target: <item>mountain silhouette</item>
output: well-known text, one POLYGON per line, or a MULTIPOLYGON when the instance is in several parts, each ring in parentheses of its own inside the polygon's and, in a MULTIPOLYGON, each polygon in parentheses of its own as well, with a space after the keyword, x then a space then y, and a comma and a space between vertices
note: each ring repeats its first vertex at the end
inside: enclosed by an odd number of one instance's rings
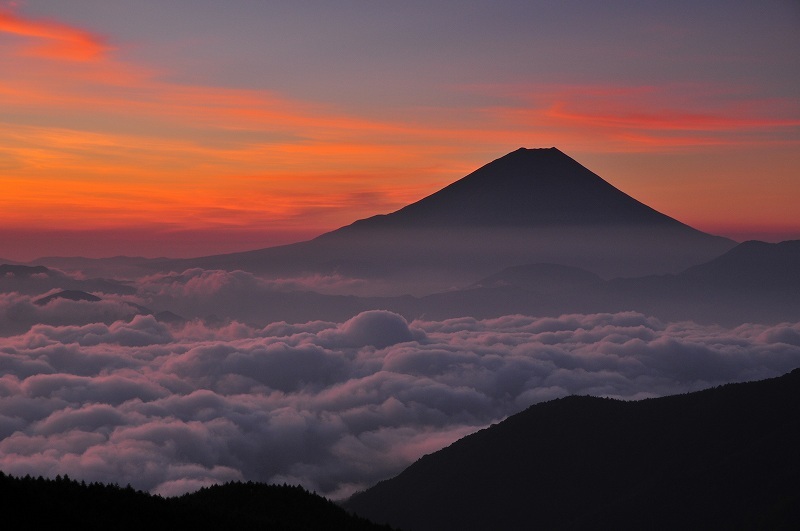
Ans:
POLYGON ((564 226, 664 226, 689 228, 676 220, 658 212, 622 192, 556 148, 527 149, 521 148, 492 162, 437 192, 391 214, 376 216, 355 222, 352 227, 380 226, 413 227, 541 227, 564 226))
POLYGON ((166 498, 114 484, 88 483, 59 475, 53 479, 10 476, 0 471, 0 495, 3 501, 4 515, 9 521, 26 522, 26 527, 33 529, 71 528, 90 529, 140 530, 144 528, 183 530, 218 530, 222 529, 288 531, 346 530, 351 531, 393 531, 389 526, 380 526, 348 513, 331 501, 297 486, 234 482, 211 486, 180 496, 166 498))
POLYGON ((0 267, 0 292, 15 292, 34 295, 44 293, 56 289, 90 292, 95 291, 107 293, 132 294, 136 291, 132 286, 118 281, 100 278, 74 278, 61 271, 42 266, 31 266, 2 263, 0 267))
POLYGON ((352 497, 344 506, 376 522, 388 522, 407 531, 573 529, 794 529, 800 520, 800 368, 786 375, 763 381, 733 384, 688 394, 630 402, 600 398, 572 396, 532 406, 498 424, 461 439, 443 450, 424 456, 400 474, 352 497))
POLYGON ((97 302, 102 300, 101 298, 89 293, 77 290, 63 290, 37 299, 32 302, 37 305, 42 306, 46 305, 52 301, 58 299, 63 299, 73 301, 78 301, 97 302))
POLYGON ((604 280, 586 270, 555 264, 531 264, 511 267, 484 278, 467 288, 432 294, 413 300, 413 306, 400 304, 386 306, 409 317, 424 315, 432 319, 444 319, 468 315, 477 318, 492 318, 513 313, 529 315, 559 315, 565 313, 591 313, 635 310, 669 321, 691 320, 699 323, 735 326, 744 322, 775 324, 800 320, 800 241, 773 243, 749 241, 706 263, 694 266, 676 275, 652 275, 604 280))
POLYGON ((0 266, 0 278, 5 277, 12 277, 22 279, 28 279, 35 275, 46 278, 64 276, 43 266, 30 266, 2 263, 0 266))
POLYGON ((705 284, 740 289, 771 289, 784 291, 789 289, 800 290, 800 240, 790 240, 778 243, 768 243, 760 241, 749 241, 741 243, 726 253, 706 263, 694 266, 681 273, 682 278, 688 280, 701 281, 705 284))
MULTIPOLYGON (((62 290, 36 299, 32 302, 39 306, 44 306, 55 300, 62 299, 77 302, 83 301, 93 303, 103 301, 104 299, 93 294, 78 290, 62 290)), ((119 304, 129 307, 132 311, 132 315, 151 315, 155 312, 146 307, 129 301, 119 301, 119 304)), ((177 323, 186 320, 170 311, 165 311, 155 315, 156 319, 165 322, 177 323)))
POLYGON ((209 269, 240 269, 259 274, 280 275, 333 274, 388 281, 398 293, 422 294, 469 285, 506 267, 539 262, 555 263, 582 268, 605 277, 674 273, 718 256, 735 245, 731 240, 706 234, 650 208, 617 189, 557 149, 520 149, 492 162, 439 191, 393 213, 369 217, 305 242, 252 251, 181 260, 158 261, 159 270, 181 270, 193 267, 209 269))
MULTIPOLYGON (((186 301, 176 299, 159 301, 157 310, 171 309, 154 314, 158 320, 176 325, 194 319, 205 319, 207 326, 221 326, 233 319, 261 327, 275 321, 302 322, 317 320, 343 322, 362 311, 384 309, 398 313, 410 321, 421 317, 438 320, 468 316, 479 319, 489 319, 511 314, 536 315, 559 315, 567 313, 594 313, 636 311, 667 321, 691 320, 698 323, 734 326, 745 322, 771 324, 797 321, 800 317, 800 278, 795 241, 772 244, 761 242, 745 242, 723 255, 674 275, 653 275, 605 280, 592 272, 572 266, 548 263, 538 263, 507 267, 458 289, 442 290, 420 296, 362 296, 320 293, 303 290, 256 290, 251 295, 186 301)), ((149 314, 154 311, 128 303, 136 313, 149 314)))

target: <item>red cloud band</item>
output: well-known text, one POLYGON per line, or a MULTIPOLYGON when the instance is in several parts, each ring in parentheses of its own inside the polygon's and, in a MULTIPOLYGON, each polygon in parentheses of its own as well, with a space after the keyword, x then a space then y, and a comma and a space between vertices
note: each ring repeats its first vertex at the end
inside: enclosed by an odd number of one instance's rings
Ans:
POLYGON ((43 57, 66 60, 87 61, 101 56, 109 49, 103 38, 85 31, 81 30, 56 22, 26 19, 7 11, 0 11, 0 32, 36 39, 37 43, 30 47, 25 48, 25 53, 43 57))

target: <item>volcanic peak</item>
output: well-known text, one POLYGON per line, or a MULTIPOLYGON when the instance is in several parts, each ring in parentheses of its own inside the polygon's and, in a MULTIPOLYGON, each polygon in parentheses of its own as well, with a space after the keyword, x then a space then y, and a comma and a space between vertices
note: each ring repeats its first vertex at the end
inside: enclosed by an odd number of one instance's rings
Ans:
POLYGON ((622 192, 559 150, 554 147, 534 149, 521 148, 495 160, 437 192, 388 215, 375 216, 355 223, 356 226, 411 227, 503 227, 602 226, 685 226, 679 222, 643 204, 622 192))

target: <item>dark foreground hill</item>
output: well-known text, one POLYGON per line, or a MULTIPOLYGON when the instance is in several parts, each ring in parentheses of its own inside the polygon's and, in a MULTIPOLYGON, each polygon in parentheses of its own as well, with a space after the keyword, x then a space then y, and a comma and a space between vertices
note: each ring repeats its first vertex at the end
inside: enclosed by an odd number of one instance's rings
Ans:
POLYGON ((800 368, 785 376, 763 381, 727 385, 695 393, 632 402, 573 396, 536 405, 498 424, 467 437, 438 452, 423 457, 399 475, 351 498, 345 506, 377 522, 389 522, 408 531, 574 529, 800 529, 800 368))
POLYGON ((237 482, 209 487, 180 497, 163 498, 129 488, 121 488, 115 485, 89 484, 59 477, 53 480, 40 478, 16 478, 0 473, 0 504, 5 522, 15 522, 24 529, 91 529, 139 530, 146 529, 194 530, 219 530, 223 529, 289 531, 349 530, 358 531, 390 531, 391 527, 375 525, 364 519, 350 514, 332 502, 300 487, 237 482))

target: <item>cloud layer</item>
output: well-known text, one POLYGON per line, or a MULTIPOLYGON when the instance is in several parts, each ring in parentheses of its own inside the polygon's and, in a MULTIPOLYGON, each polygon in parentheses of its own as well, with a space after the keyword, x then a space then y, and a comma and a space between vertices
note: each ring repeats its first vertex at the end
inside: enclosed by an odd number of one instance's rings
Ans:
POLYGON ((109 322, 37 324, 21 335, 0 338, 0 469, 8 473, 52 476, 64 474, 89 481, 116 482, 167 495, 183 493, 211 483, 237 479, 297 483, 332 497, 342 497, 398 472, 421 456, 537 402, 571 394, 588 394, 633 399, 690 391, 724 383, 776 376, 800 365, 800 323, 775 326, 745 325, 732 329, 684 323, 663 323, 638 313, 567 315, 556 318, 509 316, 491 320, 459 319, 409 322, 392 312, 375 310, 359 314, 345 322, 274 323, 260 329, 235 322, 213 329, 195 321, 175 329, 144 315, 109 322))

